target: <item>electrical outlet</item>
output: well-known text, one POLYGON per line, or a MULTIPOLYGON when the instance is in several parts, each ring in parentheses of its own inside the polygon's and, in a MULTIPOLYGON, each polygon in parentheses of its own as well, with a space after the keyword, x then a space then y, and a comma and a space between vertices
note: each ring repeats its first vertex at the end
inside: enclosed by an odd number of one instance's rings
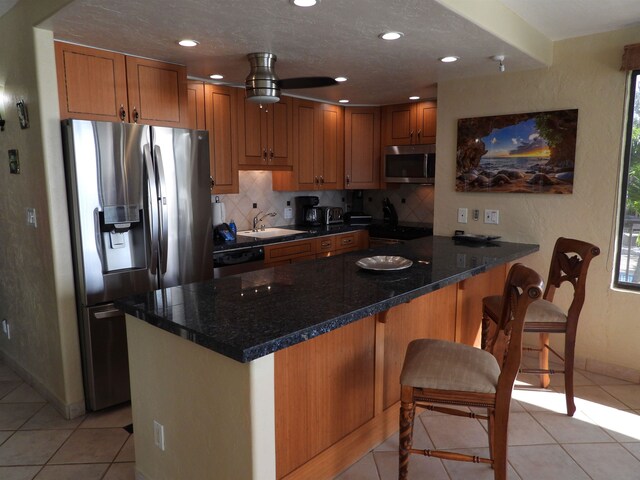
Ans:
POLYGON ((487 224, 499 224, 499 210, 491 210, 485 209, 484 212, 484 223, 487 224))
POLYGON ((468 209, 466 208, 458 208, 458 212, 457 219, 458 223, 467 223, 468 215, 468 209))
POLYGON ((162 451, 166 450, 165 449, 164 426, 155 420, 154 420, 153 424, 154 430, 154 442, 157 447, 162 451))
POLYGON ((6 336, 9 341, 10 339, 10 325, 7 319, 2 319, 1 326, 2 324, 2 331, 5 336, 6 336))
POLYGON ((27 225, 28 225, 34 228, 37 228, 37 224, 36 209, 31 207, 27 207, 29 208, 26 208, 26 219, 27 225))
POLYGON ((293 215, 292 214, 292 207, 285 207, 284 212, 284 219, 291 219, 293 215))

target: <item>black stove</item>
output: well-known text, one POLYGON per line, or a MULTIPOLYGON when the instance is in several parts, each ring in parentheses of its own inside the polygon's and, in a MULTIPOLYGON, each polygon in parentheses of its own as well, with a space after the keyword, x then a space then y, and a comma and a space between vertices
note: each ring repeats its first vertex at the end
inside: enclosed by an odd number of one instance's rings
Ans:
POLYGON ((369 234, 371 238, 393 239, 400 240, 412 240, 433 235, 433 227, 401 225, 394 226, 387 224, 373 224, 369 226, 369 234))

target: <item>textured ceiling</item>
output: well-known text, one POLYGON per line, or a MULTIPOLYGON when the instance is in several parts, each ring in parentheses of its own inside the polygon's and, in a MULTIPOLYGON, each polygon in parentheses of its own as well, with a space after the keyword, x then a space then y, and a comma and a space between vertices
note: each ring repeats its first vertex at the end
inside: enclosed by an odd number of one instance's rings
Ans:
MULTIPOLYGON (((246 53, 268 51, 277 55, 276 71, 280 78, 321 75, 333 77, 344 74, 350 81, 334 87, 288 91, 284 93, 334 102, 346 97, 353 104, 389 104, 406 102, 411 94, 430 99, 437 95, 436 84, 444 79, 499 74, 493 55, 504 55, 507 71, 532 69, 544 66, 542 62, 513 46, 518 43, 505 41, 505 36, 495 35, 448 9, 436 0, 323 0, 317 7, 303 9, 292 6, 288 0, 102 0, 77 0, 43 23, 58 39, 187 65, 188 76, 205 79, 212 73, 225 74, 225 82, 242 85, 249 70, 246 53), (396 42, 383 42, 377 35, 386 30, 399 30, 405 36, 396 42), (186 49, 175 44, 180 38, 194 38, 201 43, 197 48, 186 49), (443 64, 437 59, 446 55, 457 55, 462 59, 454 64, 443 64)), ((502 0, 524 18, 537 17, 529 11, 527 4, 550 4, 552 13, 564 1, 571 5, 610 3, 603 0, 502 0)))

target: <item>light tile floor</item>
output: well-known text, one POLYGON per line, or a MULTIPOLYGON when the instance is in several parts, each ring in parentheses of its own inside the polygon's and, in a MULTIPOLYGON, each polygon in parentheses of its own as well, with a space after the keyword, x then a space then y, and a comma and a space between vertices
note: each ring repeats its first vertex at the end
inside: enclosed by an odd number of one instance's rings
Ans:
MULTIPOLYGON (((509 424, 509 462, 508 479, 513 480, 601 479, 606 480, 640 480, 640 385, 613 378, 578 370, 574 374, 574 381, 577 411, 573 417, 566 416, 563 375, 554 375, 549 390, 537 388, 537 376, 524 374, 519 375, 513 395, 509 424)), ((488 454, 485 422, 424 411, 415 422, 414 442, 415 448, 443 448, 483 456, 488 454)), ((486 465, 442 460, 413 455, 409 459, 409 478, 436 480, 476 480, 493 479, 493 471, 486 465)), ((398 437, 396 433, 336 478, 339 480, 397 480, 398 456, 398 437)), ((537 360, 525 357, 524 362, 534 367, 537 360)))
POLYGON ((135 480, 133 435, 123 428, 131 423, 131 411, 129 406, 114 408, 67 421, 33 389, 0 361, 0 480, 135 480))
MULTIPOLYGON (((603 479, 610 480, 640 479, 640 385, 583 371, 576 371, 575 377, 577 413, 571 418, 566 416, 562 374, 553 376, 550 390, 535 388, 537 377, 530 375, 520 375, 513 397, 509 433, 509 480, 603 479)), ((134 480, 134 457, 133 437, 123 427, 131 423, 131 407, 122 407, 91 414, 69 421, 65 420, 34 390, 0 362, 0 480, 134 480)), ((414 444, 419 448, 447 448, 479 455, 487 455, 485 426, 484 422, 424 412, 416 422, 414 444)), ((397 432, 339 476, 338 480, 396 480, 398 437, 397 432)), ((446 461, 412 455, 410 462, 410 479, 450 480, 493 479, 492 469, 484 465, 446 461)))

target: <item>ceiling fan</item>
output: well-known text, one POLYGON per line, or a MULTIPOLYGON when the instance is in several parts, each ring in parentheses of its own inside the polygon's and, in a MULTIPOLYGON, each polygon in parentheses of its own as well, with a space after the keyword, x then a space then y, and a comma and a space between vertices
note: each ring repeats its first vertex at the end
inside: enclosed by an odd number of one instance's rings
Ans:
POLYGON ((290 89, 315 88, 329 86, 337 84, 336 80, 330 77, 302 77, 279 79, 275 72, 274 65, 277 59, 275 54, 263 52, 258 53, 251 53, 247 55, 249 60, 251 69, 245 81, 246 95, 247 100, 257 103, 265 104, 278 102, 280 98, 280 93, 281 89, 290 89))

